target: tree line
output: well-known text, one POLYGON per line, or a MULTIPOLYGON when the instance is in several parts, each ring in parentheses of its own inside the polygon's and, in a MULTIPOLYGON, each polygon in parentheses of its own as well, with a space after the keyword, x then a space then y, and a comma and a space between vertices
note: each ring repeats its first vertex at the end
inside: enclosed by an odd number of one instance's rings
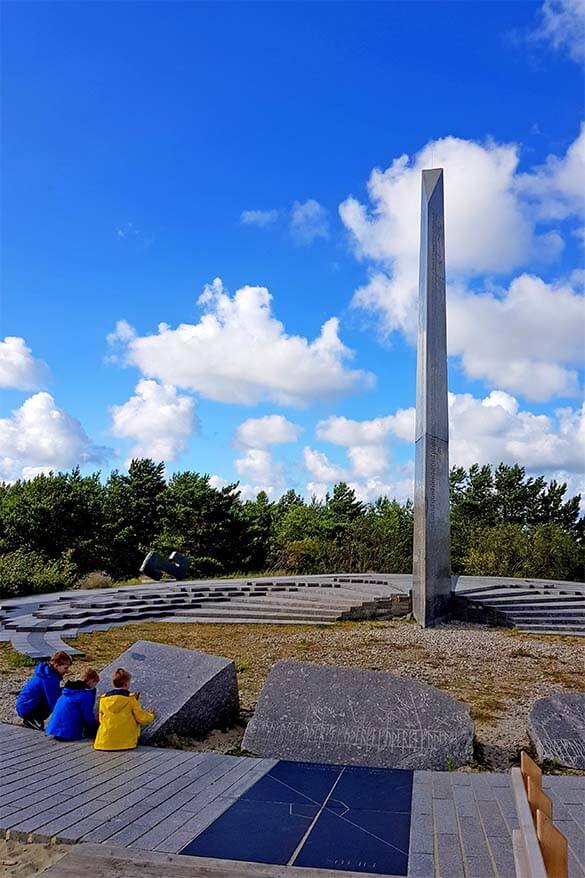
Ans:
MULTIPOLYGON (((340 481, 324 499, 306 501, 292 489, 274 503, 261 491, 255 500, 242 501, 237 482, 218 489, 211 486, 209 476, 187 470, 165 479, 164 464, 137 458, 126 473, 115 471, 103 482, 99 473, 83 476, 78 469, 0 485, 0 592, 3 596, 55 590, 89 583, 98 570, 115 582, 136 577, 145 554, 154 547, 164 554, 176 549, 189 557, 191 577, 277 572, 292 574, 377 571, 408 574, 412 568, 413 505, 382 497, 372 503, 361 502, 349 485, 340 481)), ((452 569, 455 574, 519 576, 583 580, 584 552, 584 520, 579 516, 580 496, 568 497, 565 484, 527 476, 523 467, 504 464, 453 468, 450 473, 452 569)))

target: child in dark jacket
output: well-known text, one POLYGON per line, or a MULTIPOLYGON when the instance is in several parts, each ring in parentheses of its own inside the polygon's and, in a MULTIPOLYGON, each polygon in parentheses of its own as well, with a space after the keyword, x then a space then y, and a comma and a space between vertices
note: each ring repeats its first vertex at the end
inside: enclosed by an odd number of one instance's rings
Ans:
POLYGON ((70 681, 65 684, 47 725, 46 734, 64 741, 73 741, 80 740, 84 737, 93 737, 97 729, 97 724, 94 714, 96 695, 95 687, 99 681, 99 676, 94 669, 88 668, 79 680, 70 681))
POLYGON ((37 665, 33 676, 24 686, 18 696, 16 703, 16 711, 23 721, 23 724, 29 728, 44 730, 44 722, 52 712, 60 695, 62 678, 72 665, 71 657, 65 651, 56 651, 48 662, 42 662, 37 665))

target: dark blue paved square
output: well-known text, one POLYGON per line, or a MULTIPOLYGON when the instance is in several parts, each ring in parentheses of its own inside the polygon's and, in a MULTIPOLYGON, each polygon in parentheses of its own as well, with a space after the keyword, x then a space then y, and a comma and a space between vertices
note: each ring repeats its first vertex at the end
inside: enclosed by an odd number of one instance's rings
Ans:
POLYGON ((326 807, 318 818, 308 837, 294 861, 293 865, 332 870, 342 870, 380 874, 407 875, 410 822, 410 812, 406 814, 349 809, 344 812, 331 811, 326 807))
POLYGON ((291 863, 300 866, 381 874, 406 875, 407 871, 413 772, 403 770, 377 769, 280 761, 206 830, 180 852, 188 855, 283 865, 291 863))
POLYGON ((319 810, 319 806, 256 801, 240 799, 180 853, 186 855, 274 864, 287 864, 319 810))
POLYGON ((290 802, 305 802, 320 805, 325 801, 340 773, 341 767, 337 766, 285 761, 280 761, 270 772, 258 781, 241 798, 249 800, 290 802))
POLYGON ((354 767, 349 766, 344 768, 343 772, 332 794, 332 798, 343 802, 351 808, 379 811, 402 812, 410 812, 412 793, 413 776, 411 771, 398 769, 377 769, 354 767))

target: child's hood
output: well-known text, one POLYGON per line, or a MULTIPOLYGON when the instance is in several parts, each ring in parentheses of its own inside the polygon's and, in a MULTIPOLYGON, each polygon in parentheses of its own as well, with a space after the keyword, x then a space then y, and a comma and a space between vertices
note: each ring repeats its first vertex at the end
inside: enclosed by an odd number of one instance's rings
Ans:
POLYGON ((85 682, 76 680, 66 683, 62 690, 61 697, 78 698, 87 697, 86 693, 92 693, 92 691, 85 682))
POLYGON ((136 696, 128 692, 124 694, 120 694, 117 690, 116 692, 111 692, 101 696, 99 705, 114 714, 122 713, 125 710, 131 710, 133 705, 136 703, 136 696))
POLYGON ((57 672, 53 668, 48 662, 40 662, 35 668, 35 675, 41 677, 45 678, 49 677, 58 676, 57 672))

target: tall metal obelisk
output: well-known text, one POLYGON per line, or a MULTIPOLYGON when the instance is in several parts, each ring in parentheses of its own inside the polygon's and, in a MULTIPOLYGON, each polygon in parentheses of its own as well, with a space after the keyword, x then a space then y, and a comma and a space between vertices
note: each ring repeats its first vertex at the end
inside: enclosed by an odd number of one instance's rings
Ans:
POLYGON ((451 594, 450 553, 448 422, 444 208, 443 169, 422 171, 422 188, 417 365, 413 579, 413 615, 421 626, 432 626, 449 615, 451 594))

